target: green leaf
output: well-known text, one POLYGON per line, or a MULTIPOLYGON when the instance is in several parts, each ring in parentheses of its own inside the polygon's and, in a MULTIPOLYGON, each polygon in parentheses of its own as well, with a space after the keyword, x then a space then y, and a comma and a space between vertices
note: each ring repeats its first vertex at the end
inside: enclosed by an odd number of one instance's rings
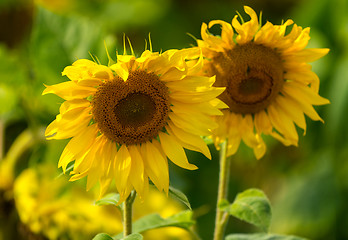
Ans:
MULTIPOLYGON (((133 223, 133 232, 136 233, 140 233, 144 232, 148 230, 166 227, 177 227, 182 228, 188 230, 195 223, 192 219, 192 214, 193 212, 189 210, 181 212, 180 212, 170 217, 165 219, 163 218, 158 214, 157 213, 148 215, 140 219, 133 223)), ((122 233, 121 233, 116 236, 116 239, 122 237, 122 233)))
POLYGON ((143 238, 144 237, 140 234, 138 233, 134 233, 132 234, 131 234, 127 236, 124 238, 121 239, 123 240, 142 240, 143 238))
POLYGON ((267 232, 270 224, 272 214, 271 213, 271 208, 269 200, 266 196, 261 190, 257 189, 250 189, 238 194, 235 200, 226 210, 232 215, 237 218, 243 220, 256 226, 263 230, 265 232, 267 232))
POLYGON ((99 200, 94 203, 99 206, 108 205, 113 205, 120 209, 121 211, 121 206, 119 205, 117 205, 120 197, 119 194, 115 193, 109 193, 99 200))
POLYGON ((96 235, 92 240, 113 240, 113 238, 107 234, 105 233, 100 233, 96 235))
POLYGON ((304 238, 294 236, 286 235, 271 234, 262 233, 258 234, 233 234, 226 236, 225 240, 307 240, 304 238))
POLYGON ((187 197, 184 193, 177 189, 170 186, 169 187, 169 195, 170 197, 179 201, 186 205, 191 211, 192 209, 190 203, 187 197))

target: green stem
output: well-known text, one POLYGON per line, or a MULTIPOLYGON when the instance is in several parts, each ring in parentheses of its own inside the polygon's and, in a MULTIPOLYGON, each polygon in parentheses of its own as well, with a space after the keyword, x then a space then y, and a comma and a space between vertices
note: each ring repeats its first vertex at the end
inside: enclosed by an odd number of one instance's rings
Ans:
POLYGON ((126 200, 125 200, 123 208, 123 212, 122 216, 123 220, 123 233, 124 237, 131 234, 132 232, 132 206, 134 202, 136 196, 136 192, 134 191, 132 191, 126 200))
POLYGON ((220 155, 220 168, 219 177, 218 196, 217 200, 216 217, 215 221, 214 240, 221 240, 223 239, 226 223, 227 225, 228 216, 225 215, 224 212, 219 209, 219 204, 220 204, 222 200, 227 199, 228 191, 229 176, 230 168, 230 159, 228 159, 226 155, 227 149, 227 140, 221 144, 220 155))

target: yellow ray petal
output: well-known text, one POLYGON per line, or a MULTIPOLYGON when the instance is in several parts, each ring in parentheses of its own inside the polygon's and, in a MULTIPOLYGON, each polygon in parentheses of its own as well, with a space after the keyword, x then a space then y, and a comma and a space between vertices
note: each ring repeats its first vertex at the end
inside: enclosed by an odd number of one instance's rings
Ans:
POLYGON ((176 140, 171 136, 162 132, 159 133, 159 134, 161 145, 165 153, 172 162, 181 167, 186 169, 193 170, 197 169, 198 168, 194 165, 189 163, 188 161, 184 150, 176 140))
POLYGON ((220 24, 222 28, 221 35, 222 40, 226 43, 226 47, 228 46, 232 47, 236 44, 233 41, 234 32, 233 31, 231 24, 228 23, 224 21, 220 20, 214 20, 210 22, 209 23, 208 27, 210 28, 214 25, 218 24, 219 26, 220 24))
POLYGON ((264 110, 262 110, 254 115, 254 121, 256 130, 258 133, 262 133, 269 134, 272 132, 272 128, 273 128, 268 116, 264 110))
POLYGON ((160 191, 165 189, 168 188, 169 184, 169 178, 168 165, 167 161, 155 146, 150 142, 146 142, 141 145, 141 151, 143 158, 145 161, 145 171, 152 181, 160 191))
POLYGON ((116 74, 120 77, 125 81, 128 79, 129 73, 127 66, 125 64, 117 63, 112 65, 111 64, 110 69, 111 69, 116 72, 116 74))
POLYGON ((254 133, 254 125, 252 117, 250 114, 246 114, 241 122, 240 128, 240 132, 243 140, 246 144, 248 146, 252 148, 253 148, 257 147, 260 143, 256 137, 256 133, 254 133))
POLYGON ((301 100, 302 102, 305 101, 311 104, 316 105, 323 105, 328 104, 331 102, 329 100, 322 97, 307 86, 296 82, 286 82, 283 87, 282 92, 287 93, 287 94, 292 96, 297 99, 301 100))
POLYGON ((258 160, 262 158, 266 152, 266 146, 264 142, 259 134, 256 134, 256 138, 257 136, 258 140, 260 143, 257 147, 254 147, 253 150, 255 156, 258 160))
POLYGON ((142 199, 144 196, 144 184, 145 180, 148 181, 145 178, 144 167, 144 163, 141 155, 140 154, 136 145, 132 145, 128 147, 130 156, 131 156, 132 161, 131 166, 130 177, 131 175, 130 180, 136 191, 140 196, 142 199))
POLYGON ((188 91, 200 91, 201 88, 203 91, 208 89, 212 86, 215 81, 215 77, 211 77, 197 76, 187 76, 182 79, 183 80, 177 81, 167 82, 166 85, 170 90, 183 91, 187 92, 188 91))
POLYGON ((236 136, 234 137, 230 137, 228 138, 227 147, 227 156, 231 156, 235 154, 236 153, 238 149, 240 144, 241 138, 240 136, 236 136))
POLYGON ((124 195, 127 189, 126 190, 129 179, 129 176, 131 168, 131 162, 132 160, 126 145, 122 145, 120 149, 118 151, 116 156, 115 157, 114 164, 115 180, 117 189, 120 194, 120 195, 124 195))
POLYGON ((172 66, 160 76, 160 79, 165 82, 175 81, 175 82, 183 79, 187 74, 188 69, 187 68, 186 66, 181 68, 178 66, 172 66))
POLYGON ((208 32, 207 25, 206 23, 202 23, 201 30, 201 36, 204 41, 213 49, 217 51, 223 51, 222 44, 223 44, 223 40, 221 38, 214 36, 208 32))
POLYGON ((82 110, 78 109, 71 110, 63 115, 59 114, 53 122, 46 128, 45 135, 48 140, 53 139, 64 139, 72 137, 77 135, 84 131, 88 125, 91 119, 91 115, 89 113, 90 109, 87 108, 82 110))
POLYGON ((239 34, 236 38, 236 40, 239 44, 243 44, 252 40, 257 32, 259 27, 258 19, 257 15, 253 9, 247 6, 243 6, 246 13, 251 17, 250 21, 246 22, 241 25, 237 19, 239 17, 237 16, 236 15, 232 21, 232 25, 238 33, 239 34))
POLYGON ((290 140, 293 145, 297 146, 298 141, 298 137, 296 129, 292 121, 284 114, 283 110, 274 105, 271 104, 267 109, 270 120, 275 128, 287 139, 290 140))
POLYGON ((200 137, 187 132, 175 126, 172 122, 168 122, 168 127, 166 127, 166 128, 170 134, 176 136, 181 142, 186 144, 186 147, 184 144, 183 146, 191 150, 198 151, 205 155, 207 158, 211 159, 211 155, 209 149, 204 141, 200 137))
POLYGON ((93 143, 95 140, 97 133, 97 129, 95 125, 96 124, 89 126, 82 132, 78 135, 72 138, 69 142, 65 148, 61 157, 59 161, 58 167, 63 167, 63 171, 65 169, 68 162, 68 161, 72 159, 71 155, 75 158, 85 154, 89 148, 93 143))
POLYGON ((288 117, 294 121, 298 126, 304 130, 304 134, 306 131, 306 123, 304 115, 300 108, 299 109, 291 98, 286 98, 280 95, 275 99, 275 105, 276 103, 278 108, 282 108, 284 112, 288 115, 288 117))
POLYGON ((208 136, 212 133, 211 132, 208 127, 210 127, 210 125, 204 125, 203 123, 197 122, 199 123, 190 121, 187 117, 187 113, 186 115, 182 114, 176 114, 172 112, 170 112, 169 115, 169 117, 174 124, 178 127, 183 129, 188 132, 190 132, 193 134, 203 136, 208 136))
POLYGON ((221 94, 225 89, 226 88, 213 88, 203 92, 187 92, 189 93, 181 92, 174 92, 170 94, 170 98, 185 103, 198 103, 212 100, 221 94))
POLYGON ((324 122, 321 118, 317 113, 313 107, 312 104, 305 100, 292 94, 289 94, 285 91, 283 91, 283 94, 287 97, 294 100, 294 102, 293 102, 296 106, 296 107, 300 109, 308 116, 313 120, 315 121, 319 121, 324 122))
POLYGON ((288 55, 289 56, 283 55, 283 58, 284 56, 286 61, 301 62, 312 62, 317 60, 321 58, 326 55, 329 51, 329 49, 327 48, 314 48, 310 49, 304 49, 298 52, 293 53, 288 55))
POLYGON ((66 100, 81 99, 86 98, 89 96, 93 95, 97 90, 96 88, 90 87, 80 86, 76 84, 76 83, 72 81, 68 81, 50 86, 45 85, 46 87, 42 94, 44 95, 49 93, 53 93, 66 100))
POLYGON ((221 108, 227 108, 228 106, 220 100, 216 99, 217 101, 206 102, 190 104, 180 102, 173 100, 171 102, 173 106, 170 108, 173 108, 177 110, 177 112, 185 113, 189 113, 196 112, 206 114, 210 116, 217 115, 223 115, 223 113, 218 109, 221 108))
POLYGON ((310 71, 288 71, 284 74, 284 78, 287 80, 295 81, 303 84, 308 85, 310 84, 310 88, 316 93, 318 93, 319 89, 319 78, 314 72, 309 70, 310 71))

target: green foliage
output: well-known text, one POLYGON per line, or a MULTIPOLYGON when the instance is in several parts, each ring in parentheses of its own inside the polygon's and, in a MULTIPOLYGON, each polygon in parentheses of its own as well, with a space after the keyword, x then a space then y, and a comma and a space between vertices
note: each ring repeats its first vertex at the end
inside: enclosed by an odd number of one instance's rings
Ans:
POLYGON ((267 234, 261 233, 259 234, 233 234, 229 235, 224 239, 227 240, 306 240, 306 239, 294 236, 281 235, 275 234, 267 234))
POLYGON ((271 210, 270 202, 266 196, 261 190, 257 189, 250 189, 238 194, 236 198, 232 204, 226 207, 226 203, 220 203, 220 207, 228 212, 233 216, 237 218, 252 224, 260 228, 265 232, 267 232, 270 225, 272 215, 271 210))
POLYGON ((117 206, 120 210, 121 208, 119 204, 118 206, 118 202, 120 198, 120 195, 117 193, 109 193, 102 198, 96 201, 95 204, 99 206, 108 205, 112 205, 117 206))
MULTIPOLYGON (((177 227, 182 228, 188 230, 195 223, 192 219, 192 216, 193 212, 188 210, 187 211, 183 211, 165 219, 163 218, 158 214, 151 214, 144 217, 140 219, 133 223, 133 232, 136 233, 141 233, 149 230, 166 227, 177 227)), ((116 238, 122 236, 122 233, 118 235, 117 234, 116 238)))
POLYGON ((142 240, 143 238, 144 237, 140 234, 138 233, 134 233, 132 234, 131 234, 121 239, 122 240, 142 240))
POLYGON ((177 189, 171 186, 169 188, 169 196, 174 199, 175 199, 184 204, 191 210, 192 210, 190 203, 187 197, 184 193, 177 189))
POLYGON ((100 233, 96 235, 93 239, 94 240, 113 240, 113 238, 107 234, 105 233, 100 233))

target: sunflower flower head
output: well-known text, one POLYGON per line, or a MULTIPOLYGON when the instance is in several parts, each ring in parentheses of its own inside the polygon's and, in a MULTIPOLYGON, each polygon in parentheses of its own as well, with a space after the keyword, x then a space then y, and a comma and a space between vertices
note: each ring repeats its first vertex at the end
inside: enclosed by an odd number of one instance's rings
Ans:
POLYGON ((219 127, 213 131, 212 136, 217 147, 222 142, 228 139, 228 155, 235 154, 242 140, 248 146, 252 148, 257 159, 261 158, 266 153, 266 146, 262 138, 262 134, 269 135, 280 141, 285 145, 298 145, 298 135, 294 124, 306 131, 305 114, 313 120, 322 120, 312 106, 326 104, 330 101, 318 95, 319 87, 319 78, 311 69, 310 63, 328 54, 329 49, 307 49, 310 29, 298 26, 290 19, 280 25, 274 25, 269 22, 262 26, 255 11, 246 5, 244 9, 251 19, 246 22, 238 20, 239 14, 234 17, 231 24, 220 20, 211 21, 208 25, 203 23, 201 29, 202 40, 197 40, 198 45, 202 50, 206 60, 204 75, 211 76, 216 75, 215 87, 226 87, 226 90, 218 97, 229 106, 229 110, 224 110, 224 115, 216 117, 219 127), (221 36, 213 36, 207 30, 214 25, 221 25, 221 36), (286 28, 293 24, 291 31, 286 35, 286 28))
POLYGON ((184 149, 185 148, 203 153, 207 158, 211 158, 209 150, 205 143, 199 136, 209 136, 213 128, 218 126, 212 119, 212 115, 222 114, 219 109, 226 105, 216 97, 223 92, 224 88, 212 87, 215 81, 215 77, 198 76, 204 63, 202 55, 195 65, 185 63, 192 56, 197 56, 197 49, 185 49, 183 50, 170 50, 160 54, 146 49, 138 58, 133 55, 117 55, 117 62, 108 67, 85 59, 78 60, 64 69, 63 74, 68 77, 69 81, 46 87, 43 94, 54 93, 65 100, 60 107, 60 112, 52 123, 46 129, 46 139, 60 139, 71 138, 60 157, 59 166, 65 172, 69 163, 74 161, 71 181, 77 180, 87 176, 87 191, 99 181, 101 188, 101 195, 103 195, 113 180, 120 195, 120 202, 124 201, 134 188, 142 198, 147 193, 149 178, 159 190, 163 190, 168 193, 169 179, 167 157, 176 165, 186 169, 195 170, 196 166, 188 162, 184 149))

